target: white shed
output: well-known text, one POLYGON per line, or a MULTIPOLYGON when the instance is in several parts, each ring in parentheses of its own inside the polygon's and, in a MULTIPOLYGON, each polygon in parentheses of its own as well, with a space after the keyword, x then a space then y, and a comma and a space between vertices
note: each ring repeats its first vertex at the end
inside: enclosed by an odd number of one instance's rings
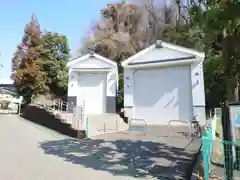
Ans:
POLYGON ((117 64, 110 60, 97 54, 88 54, 83 56, 76 58, 70 61, 67 65, 69 69, 68 97, 68 103, 75 105, 84 105, 84 109, 86 114, 95 114, 112 113, 116 112, 116 93, 118 78, 117 64))
POLYGON ((195 117, 201 124, 205 122, 206 118, 205 113, 205 98, 203 72, 203 61, 205 57, 204 53, 199 52, 176 45, 160 41, 157 41, 157 43, 145 49, 121 63, 124 68, 124 97, 125 115, 131 119, 143 119, 148 123, 164 124, 172 120, 191 121, 195 117))

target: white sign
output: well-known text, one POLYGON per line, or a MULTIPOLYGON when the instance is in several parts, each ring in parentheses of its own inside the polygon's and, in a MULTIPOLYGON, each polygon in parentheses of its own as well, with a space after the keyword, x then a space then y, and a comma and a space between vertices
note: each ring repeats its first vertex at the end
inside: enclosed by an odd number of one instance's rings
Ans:
POLYGON ((232 131, 233 141, 236 141, 237 139, 237 133, 236 131, 239 127, 240 129, 240 105, 233 105, 235 106, 230 106, 230 118, 232 127, 232 131))
MULTIPOLYGON (((230 117, 232 132, 232 141, 235 142, 237 141, 237 129, 240 128, 240 105, 236 105, 232 106, 230 104, 230 117)), ((236 160, 235 147, 234 145, 233 148, 234 161, 236 160)))

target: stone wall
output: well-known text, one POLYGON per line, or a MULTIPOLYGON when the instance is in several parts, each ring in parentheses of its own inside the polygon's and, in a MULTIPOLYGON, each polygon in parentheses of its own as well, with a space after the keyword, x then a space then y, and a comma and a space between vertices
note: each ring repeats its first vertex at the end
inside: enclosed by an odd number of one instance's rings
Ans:
MULTIPOLYGON (((52 114, 44 109, 38 107, 33 105, 28 105, 24 107, 21 112, 22 112, 21 116, 27 120, 38 124, 46 127, 50 129, 54 130, 58 132, 72 137, 76 137, 77 135, 77 130, 72 129, 71 126, 71 125, 63 123, 60 119, 57 118, 52 114)), ((80 138, 85 138, 85 132, 80 132, 80 138)))

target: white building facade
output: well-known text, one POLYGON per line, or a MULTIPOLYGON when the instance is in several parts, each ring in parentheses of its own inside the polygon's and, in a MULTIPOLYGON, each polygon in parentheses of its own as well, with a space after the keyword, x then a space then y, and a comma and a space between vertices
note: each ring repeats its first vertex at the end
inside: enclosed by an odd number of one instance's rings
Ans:
POLYGON ((147 123, 162 124, 168 123, 171 120, 191 121, 194 117, 202 124, 204 124, 206 120, 205 109, 205 97, 204 86, 203 69, 204 53, 199 52, 179 46, 164 42, 158 41, 157 43, 138 53, 123 62, 122 65, 124 68, 124 101, 125 115, 131 119, 144 119, 147 123))
POLYGON ((118 77, 117 64, 114 62, 97 54, 88 54, 78 58, 71 60, 67 65, 69 69, 68 97, 68 101, 70 105, 75 106, 80 106, 80 105, 84 106, 84 110, 85 114, 91 114, 116 113, 116 92, 118 83, 118 77))

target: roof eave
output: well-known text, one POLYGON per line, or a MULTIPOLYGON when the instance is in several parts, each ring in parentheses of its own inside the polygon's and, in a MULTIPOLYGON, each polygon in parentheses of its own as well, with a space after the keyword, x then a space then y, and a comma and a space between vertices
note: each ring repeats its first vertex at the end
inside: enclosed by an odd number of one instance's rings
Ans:
POLYGON ((97 59, 98 59, 107 63, 114 66, 117 66, 117 63, 112 61, 112 60, 106 58, 102 56, 95 53, 91 53, 78 57, 67 63, 67 67, 69 67, 81 61, 83 61, 87 59, 87 58, 94 57, 97 59))
POLYGON ((146 64, 162 63, 170 62, 174 63, 175 62, 187 60, 192 60, 196 59, 196 56, 188 56, 190 57, 175 58, 171 59, 157 60, 145 62, 139 62, 133 63, 129 63, 129 65, 133 65, 146 64))
POLYGON ((82 61, 86 59, 91 55, 89 54, 85 54, 87 55, 80 56, 73 59, 67 63, 67 67, 69 67, 75 64, 80 61, 82 61))
POLYGON ((169 61, 162 62, 158 61, 159 62, 142 63, 138 63, 130 64, 124 67, 126 68, 135 69, 139 68, 143 68, 160 67, 167 67, 183 65, 188 65, 193 63, 197 61, 196 59, 187 59, 183 60, 169 61))
MULTIPOLYGON (((164 47, 168 48, 185 53, 190 54, 194 56, 196 56, 202 59, 206 58, 205 57, 205 54, 203 52, 199 52, 195 50, 187 48, 177 45, 161 41, 161 46, 164 47)), ((138 58, 152 50, 156 48, 156 44, 154 44, 145 49, 139 52, 122 62, 121 65, 124 67, 129 65, 127 64, 129 64, 134 60, 138 58)))

